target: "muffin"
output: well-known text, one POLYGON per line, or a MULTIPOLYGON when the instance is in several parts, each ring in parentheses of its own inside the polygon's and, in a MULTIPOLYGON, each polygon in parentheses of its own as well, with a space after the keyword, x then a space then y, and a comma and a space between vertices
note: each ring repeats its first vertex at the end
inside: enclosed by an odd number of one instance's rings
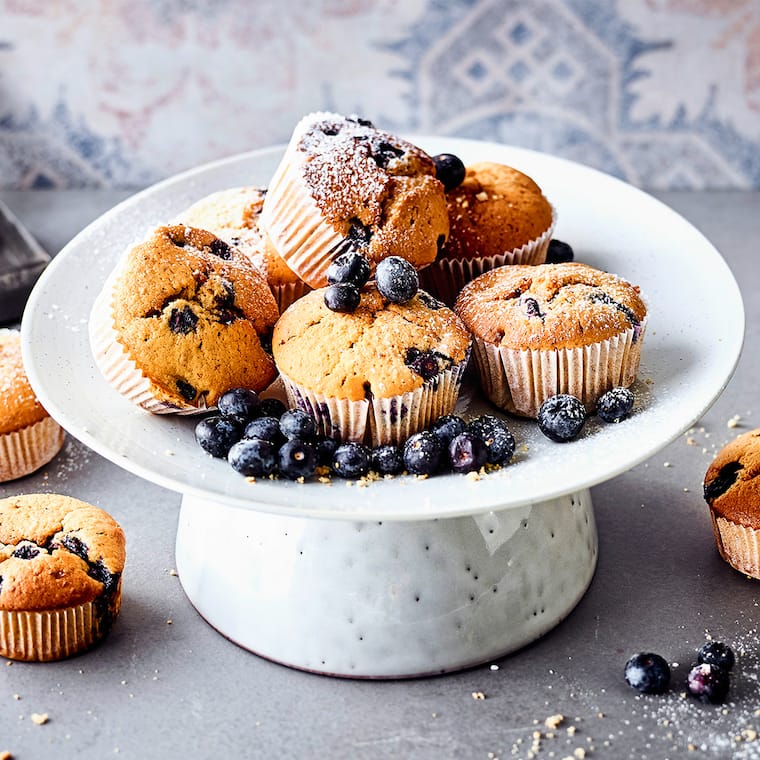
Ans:
POLYGON ((545 262, 547 250, 556 221, 554 208, 531 178, 513 167, 495 162, 479 162, 466 167, 464 182, 447 192, 447 205, 450 224, 449 236, 436 262, 421 272, 421 285, 449 305, 453 304, 459 292, 466 283, 488 270, 508 264, 540 264, 545 262))
POLYGON ((242 253, 208 231, 177 225, 157 228, 145 241, 130 248, 107 282, 94 305, 90 323, 90 339, 96 363, 107 380, 127 398, 152 413, 194 413, 213 407, 220 395, 232 387, 244 387, 259 391, 269 386, 276 372, 269 348, 271 330, 278 316, 277 304, 263 276, 242 253))
POLYGON ((722 558, 738 571, 754 578, 760 578, 760 466, 760 429, 755 429, 739 436, 721 449, 707 470, 704 481, 704 497, 709 507, 717 548, 722 558))
POLYGON ((21 352, 20 334, 17 330, 0 329, 0 482, 10 481, 34 472, 47 463, 61 450, 65 436, 64 430, 50 417, 37 399, 30 385, 23 367, 21 352))
POLYGON ((545 398, 561 393, 577 396, 591 412, 598 397, 611 387, 631 385, 637 374, 646 324, 647 310, 638 288, 625 280, 582 263, 503 266, 485 273, 466 285, 457 299, 455 310, 473 335, 475 361, 484 392, 496 406, 518 416, 535 417, 545 398))
POLYGON ((263 188, 245 186, 223 190, 202 198, 179 215, 176 223, 207 230, 244 253, 265 277, 281 311, 310 289, 287 265, 275 250, 268 237, 260 228, 260 218, 266 192, 263 188))
POLYGON ((366 255, 372 266, 389 255, 402 256, 419 269, 433 262, 450 232, 443 185, 436 177, 436 168, 432 158, 419 148, 391 134, 377 129, 366 120, 319 112, 304 117, 295 128, 291 140, 270 184, 262 214, 262 223, 278 253, 298 276, 312 287, 321 287, 327 284, 325 273, 332 260, 341 252, 353 247, 366 255))
POLYGON ((454 410, 469 352, 470 338, 458 316, 421 290, 405 305, 387 302, 372 284, 362 289, 360 306, 352 313, 330 311, 324 303, 324 289, 312 291, 286 310, 276 325, 273 336, 273 353, 291 405, 301 407, 315 418, 322 433, 338 439, 377 444, 401 442, 414 432, 424 428, 438 416, 454 410))
POLYGON ((120 609, 121 599, 121 580, 125 562, 125 539, 121 528, 113 518, 102 510, 71 497, 52 494, 29 494, 0 499, 0 656, 27 661, 46 661, 64 658, 88 650, 108 634, 120 609))

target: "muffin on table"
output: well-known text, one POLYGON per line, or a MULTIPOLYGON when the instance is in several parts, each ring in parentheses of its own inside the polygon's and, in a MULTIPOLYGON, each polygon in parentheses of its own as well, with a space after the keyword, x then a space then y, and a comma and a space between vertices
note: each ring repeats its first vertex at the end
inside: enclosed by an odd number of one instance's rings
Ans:
POLYGON ((419 269, 433 262, 449 233, 449 222, 443 185, 436 177, 436 164, 422 149, 389 133, 377 129, 367 120, 319 111, 306 116, 297 125, 283 157, 269 185, 262 215, 262 223, 274 247, 290 268, 311 287, 321 287, 327 284, 326 271, 332 260, 343 251, 353 248, 364 254, 373 268, 381 260, 391 255, 403 257, 419 269))
POLYGON ((96 300, 90 320, 90 340, 97 365, 110 384, 132 402, 153 413, 197 413, 214 406, 223 392, 234 387, 245 387, 257 391, 267 388, 277 373, 270 352, 271 330, 279 315, 276 302, 264 278, 245 255, 210 232, 180 225, 158 227, 145 241, 129 248, 96 300))
POLYGON ((0 656, 27 661, 51 661, 74 655, 91 648, 108 634, 120 610, 122 577, 126 556, 124 533, 116 521, 103 510, 71 497, 53 494, 28 494, 0 499, 0 656))
POLYGON ((10 481, 32 473, 53 459, 63 446, 65 435, 64 430, 48 414, 36 397, 25 372, 22 360, 20 334, 17 330, 0 329, 0 482, 10 481))
POLYGON ((485 273, 464 287, 456 302, 455 310, 473 335, 474 356, 483 391, 495 405, 513 414, 535 418, 545 398, 562 393, 577 396, 590 412, 600 395, 614 387, 626 387, 632 384, 638 371, 648 312, 638 287, 617 276, 578 262, 554 264, 504 266, 485 273))

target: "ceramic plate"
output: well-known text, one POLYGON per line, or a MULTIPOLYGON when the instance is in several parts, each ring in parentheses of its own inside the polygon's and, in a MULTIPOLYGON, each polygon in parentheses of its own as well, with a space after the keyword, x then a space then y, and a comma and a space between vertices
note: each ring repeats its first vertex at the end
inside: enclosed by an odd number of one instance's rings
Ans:
MULTIPOLYGON (((492 160, 509 164, 533 176, 559 211, 555 236, 573 245, 576 259, 617 274, 641 286, 650 314, 639 376, 634 388, 638 400, 634 416, 615 426, 590 419, 580 439, 561 445, 547 440, 532 422, 514 420, 512 426, 519 448, 513 464, 476 481, 460 475, 440 476, 423 480, 401 476, 362 487, 335 479, 332 484, 273 481, 250 483, 225 463, 206 456, 193 441, 193 418, 152 416, 128 403, 106 384, 93 362, 86 325, 94 299, 124 248, 210 192, 245 184, 267 185, 282 153, 281 147, 245 154, 191 170, 156 185, 124 201, 83 230, 54 258, 30 297, 22 325, 24 359, 32 385, 49 413, 75 437, 118 465, 159 485, 210 500, 279 513, 360 519, 420 519, 467 514, 537 502, 580 490, 611 478, 653 455, 698 420, 726 386, 738 361, 743 339, 744 315, 739 288, 721 255, 693 226, 659 201, 616 179, 580 165, 535 152, 495 144, 458 139, 417 137, 412 139, 433 154, 453 151, 465 161, 492 160)), ((462 405, 495 411, 468 390, 462 405)))

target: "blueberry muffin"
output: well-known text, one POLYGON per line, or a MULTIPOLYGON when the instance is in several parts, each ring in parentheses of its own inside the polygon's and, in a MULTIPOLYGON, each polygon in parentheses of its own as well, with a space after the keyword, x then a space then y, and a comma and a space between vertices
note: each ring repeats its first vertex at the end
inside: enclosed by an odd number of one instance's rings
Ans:
POLYGON ((265 279, 245 255, 210 232, 180 225, 159 227, 145 241, 129 249, 96 301, 90 323, 90 338, 96 362, 106 379, 122 394, 140 406, 154 413, 194 413, 214 406, 220 395, 234 386, 262 390, 275 378, 275 368, 270 352, 271 330, 278 316, 277 305, 265 279))
POLYGON ((21 352, 20 334, 17 330, 0 329, 0 482, 10 481, 32 473, 50 461, 62 448, 65 436, 63 429, 49 416, 36 397, 24 370, 21 352))
POLYGON ((270 184, 263 210, 262 222, 276 250, 294 272, 313 288, 327 285, 325 273, 332 260, 343 251, 354 248, 366 255, 372 266, 389 255, 404 257, 419 269, 433 262, 450 232, 443 184, 436 179, 436 168, 432 158, 419 148, 389 133, 376 129, 369 121, 328 113, 314 113, 303 118, 296 127, 290 142, 270 184))
POLYGON ((266 279, 281 311, 310 289, 287 265, 277 252, 268 237, 261 229, 260 218, 266 193, 266 189, 249 186, 243 186, 220 191, 204 197, 180 214, 175 222, 209 231, 247 255, 251 261, 266 279))
POLYGON ((0 656, 27 661, 46 661, 64 658, 88 650, 107 635, 120 609, 121 599, 121 580, 126 558, 124 534, 117 522, 103 510, 70 497, 52 494, 27 494, 0 500, 0 656))
POLYGON ((497 406, 518 416, 535 417, 542 402, 548 397, 562 393, 576 395, 591 412, 599 396, 613 387, 631 385, 637 374, 648 312, 638 287, 621 278, 581 263, 570 263, 504 266, 485 273, 464 287, 456 302, 455 310, 473 335, 474 353, 481 384, 488 398, 497 406))
POLYGON ((374 444, 401 442, 439 416, 454 410, 469 352, 470 338, 458 316, 421 290, 404 305, 386 301, 372 284, 362 289, 359 307, 351 313, 330 311, 324 303, 324 289, 312 291, 286 310, 276 325, 273 336, 273 353, 291 403, 309 412, 318 422, 321 432, 341 440, 363 441, 374 444))
POLYGON ((447 205, 450 224, 450 234, 436 262, 421 273, 421 282, 424 287, 448 304, 453 304, 460 290, 465 284, 486 271, 507 264, 540 264, 545 262, 547 250, 556 221, 555 209, 532 178, 512 167, 494 162, 479 162, 466 167, 464 182, 447 192, 447 205))
POLYGON ((717 548, 722 558, 738 571, 754 578, 760 578, 760 476, 760 429, 755 429, 739 436, 720 450, 706 472, 704 480, 704 497, 709 507, 717 548))

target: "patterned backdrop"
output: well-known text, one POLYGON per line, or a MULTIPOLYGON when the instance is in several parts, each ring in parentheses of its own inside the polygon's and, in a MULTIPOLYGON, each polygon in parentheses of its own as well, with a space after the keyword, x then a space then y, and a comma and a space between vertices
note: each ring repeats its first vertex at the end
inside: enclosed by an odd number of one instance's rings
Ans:
POLYGON ((306 112, 322 109, 361 114, 385 128, 408 133, 431 133, 483 138, 533 148, 588 164, 647 188, 760 188, 760 0, 304 0, 0 0, 0 187, 8 189, 59 187, 138 187, 207 160, 286 141, 295 122, 306 112))

